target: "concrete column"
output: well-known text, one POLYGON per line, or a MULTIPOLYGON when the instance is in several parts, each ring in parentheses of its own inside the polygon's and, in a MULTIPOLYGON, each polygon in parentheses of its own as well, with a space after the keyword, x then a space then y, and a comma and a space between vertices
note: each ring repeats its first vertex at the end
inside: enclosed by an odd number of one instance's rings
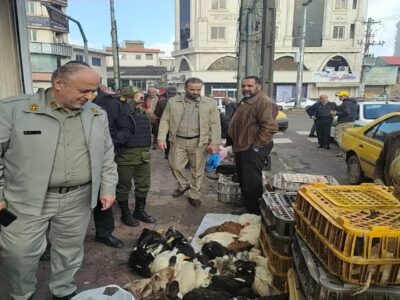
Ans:
POLYGON ((329 41, 331 34, 332 14, 333 4, 332 0, 325 0, 324 16, 323 31, 323 43, 324 45, 324 40, 328 39, 329 41))
MULTIPOLYGON (((281 2, 282 16, 281 20, 286 20, 283 22, 281 21, 279 25, 285 24, 284 48, 285 47, 292 47, 293 33, 293 26, 294 8, 295 4, 294 0, 282 0, 281 2), (284 10, 286 7, 286 18, 283 17, 284 10)), ((283 32, 283 29, 279 31, 283 32)))
POLYGON ((174 50, 177 51, 180 49, 180 5, 179 0, 175 0, 175 41, 174 46, 175 44, 174 50))

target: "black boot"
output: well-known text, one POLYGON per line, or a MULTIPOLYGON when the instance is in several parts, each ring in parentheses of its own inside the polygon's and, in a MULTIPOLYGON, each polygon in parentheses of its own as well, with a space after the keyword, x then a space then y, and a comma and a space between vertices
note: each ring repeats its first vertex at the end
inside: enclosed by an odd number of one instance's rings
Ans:
POLYGON ((136 197, 135 208, 135 209, 132 215, 135 218, 146 223, 155 223, 156 221, 156 219, 148 214, 145 210, 146 201, 146 197, 136 197))
POLYGON ((132 216, 129 209, 128 202, 129 201, 118 201, 118 203, 121 209, 121 221, 126 225, 131 227, 135 227, 139 225, 139 221, 132 217, 132 216))

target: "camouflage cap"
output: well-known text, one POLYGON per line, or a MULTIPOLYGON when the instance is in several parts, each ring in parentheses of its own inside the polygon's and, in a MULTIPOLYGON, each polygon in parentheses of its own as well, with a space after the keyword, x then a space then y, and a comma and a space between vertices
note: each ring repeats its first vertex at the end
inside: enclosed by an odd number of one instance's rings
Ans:
POLYGON ((123 88, 121 92, 121 96, 128 98, 133 98, 136 93, 141 92, 139 88, 130 86, 127 86, 123 88))

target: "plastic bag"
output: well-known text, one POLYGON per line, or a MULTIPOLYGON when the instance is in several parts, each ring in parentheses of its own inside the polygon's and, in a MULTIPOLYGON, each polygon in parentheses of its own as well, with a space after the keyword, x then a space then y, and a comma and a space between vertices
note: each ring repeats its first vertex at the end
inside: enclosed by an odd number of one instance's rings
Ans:
POLYGON ((104 287, 93 289, 88 290, 81 292, 72 298, 72 300, 135 300, 135 297, 130 293, 124 290, 118 286, 116 285, 109 285, 104 287))
POLYGON ((214 153, 208 156, 207 165, 207 171, 210 172, 214 171, 219 165, 220 163, 220 157, 219 153, 214 153))

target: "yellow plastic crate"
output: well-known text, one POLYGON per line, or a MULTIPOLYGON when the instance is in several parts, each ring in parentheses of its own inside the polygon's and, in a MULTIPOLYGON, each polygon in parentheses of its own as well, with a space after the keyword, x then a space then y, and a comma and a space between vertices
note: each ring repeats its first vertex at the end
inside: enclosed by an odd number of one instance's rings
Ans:
POLYGON ((371 276, 370 282, 377 284, 400 284, 400 204, 388 190, 373 184, 364 184, 360 186, 330 186, 323 184, 315 184, 302 187, 299 191, 294 206, 296 229, 316 255, 329 270, 347 282, 358 284, 365 284, 371 276))
POLYGON ((287 283, 288 287, 287 289, 289 293, 289 300, 305 300, 305 297, 302 292, 296 271, 292 268, 288 270, 287 277, 287 283))

